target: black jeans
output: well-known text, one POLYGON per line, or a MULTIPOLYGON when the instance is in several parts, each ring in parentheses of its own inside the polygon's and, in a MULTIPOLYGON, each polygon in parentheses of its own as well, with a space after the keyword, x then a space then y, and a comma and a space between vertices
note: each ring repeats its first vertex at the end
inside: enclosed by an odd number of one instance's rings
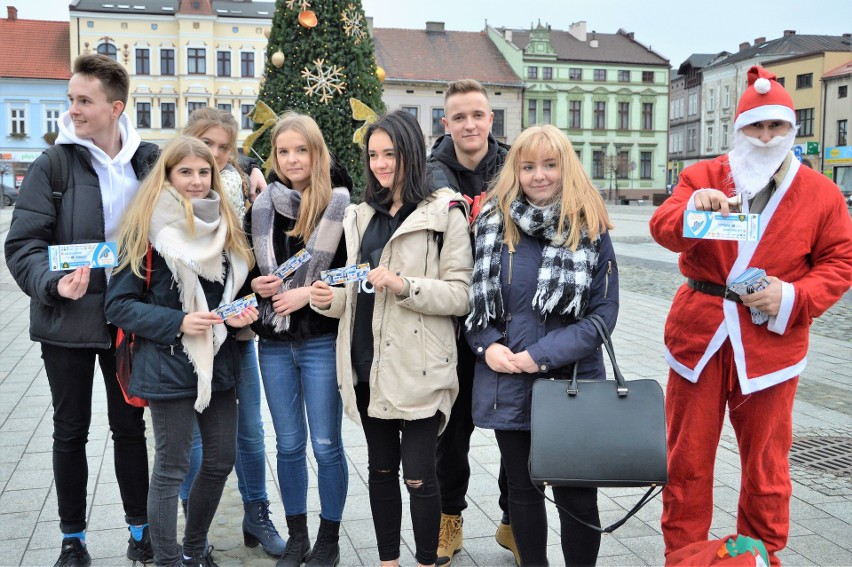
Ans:
MULTIPOLYGON (((509 503, 513 534, 521 557, 521 563, 526 567, 547 566, 547 521, 544 497, 535 487, 529 477, 528 464, 530 448, 530 431, 506 431, 496 430, 495 434, 501 453, 501 459, 508 477, 509 503)), ((601 534, 577 522, 560 508, 561 543, 565 564, 569 566, 594 565, 598 556, 601 534)), ((553 498, 557 504, 588 523, 599 525, 596 488, 553 487, 553 498)))
POLYGON ((137 525, 147 523, 148 464, 143 409, 130 406, 125 401, 116 378, 114 349, 73 348, 41 344, 42 355, 51 392, 53 408, 53 467, 58 503, 61 531, 66 534, 84 531, 86 527, 88 469, 86 451, 92 412, 92 397, 96 357, 103 375, 106 394, 108 420, 113 439, 115 476, 119 487, 127 523, 137 525))
MULTIPOLYGON (((436 467, 441 496, 441 506, 443 514, 458 515, 468 506, 465 497, 468 489, 471 472, 469 462, 470 438, 474 428, 472 416, 472 394, 476 357, 462 336, 457 342, 458 357, 457 370, 459 385, 459 393, 453 405, 449 421, 438 440, 436 456, 436 467)), ((498 502, 504 514, 508 514, 507 486, 505 472, 501 464, 498 480, 500 495, 498 502)))
POLYGON ((406 487, 409 493, 411 517, 416 550, 415 557, 420 564, 429 565, 436 563, 441 509, 440 493, 438 489, 434 458, 440 422, 440 412, 428 419, 414 420, 385 420, 368 416, 369 386, 365 383, 358 383, 355 388, 357 404, 361 417, 368 448, 368 479, 370 501, 380 560, 389 561, 399 558, 402 509, 401 494, 399 484, 399 467, 401 461, 406 487))
POLYGON ((219 504, 228 476, 233 468, 236 457, 237 407, 235 389, 212 392, 209 406, 201 413, 194 411, 195 398, 149 401, 155 445, 155 457, 149 495, 149 513, 150 533, 157 565, 171 565, 180 561, 180 551, 177 545, 177 503, 180 486, 189 469, 190 453, 194 428, 197 423, 202 440, 202 463, 191 489, 188 503, 183 552, 187 556, 201 556, 206 549, 209 528, 219 504))

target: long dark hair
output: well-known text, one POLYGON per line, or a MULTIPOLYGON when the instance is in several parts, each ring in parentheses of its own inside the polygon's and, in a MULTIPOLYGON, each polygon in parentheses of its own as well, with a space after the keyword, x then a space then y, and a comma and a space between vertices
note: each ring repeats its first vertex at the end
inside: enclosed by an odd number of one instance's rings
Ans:
POLYGON ((398 110, 383 115, 368 127, 365 136, 365 148, 364 155, 366 179, 365 201, 386 204, 390 202, 392 197, 391 192, 381 186, 370 168, 369 143, 371 136, 378 130, 382 130, 390 137, 396 157, 396 165, 394 177, 394 186, 400 186, 402 202, 406 204, 416 204, 431 195, 434 190, 426 182, 426 150, 422 131, 415 117, 406 111, 398 110))

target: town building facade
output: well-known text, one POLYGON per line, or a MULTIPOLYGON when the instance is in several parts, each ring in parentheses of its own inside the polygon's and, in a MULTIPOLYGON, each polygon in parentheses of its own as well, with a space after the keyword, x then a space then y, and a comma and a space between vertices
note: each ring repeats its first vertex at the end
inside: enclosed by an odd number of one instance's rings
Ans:
POLYGON ((53 142, 58 131, 59 116, 67 109, 67 82, 71 75, 68 64, 69 50, 69 23, 65 22, 19 19, 15 7, 7 6, 7 18, 0 18, 0 62, 0 179, 5 187, 18 187, 28 166, 53 142), (8 55, 15 52, 14 58, 8 55))
POLYGON ((614 34, 588 32, 586 22, 576 22, 566 31, 540 24, 527 30, 486 27, 488 35, 514 70, 525 82, 522 125, 550 123, 565 131, 594 182, 609 199, 624 198, 647 199, 665 186, 668 136, 669 61, 637 41, 632 33, 621 30, 614 34))

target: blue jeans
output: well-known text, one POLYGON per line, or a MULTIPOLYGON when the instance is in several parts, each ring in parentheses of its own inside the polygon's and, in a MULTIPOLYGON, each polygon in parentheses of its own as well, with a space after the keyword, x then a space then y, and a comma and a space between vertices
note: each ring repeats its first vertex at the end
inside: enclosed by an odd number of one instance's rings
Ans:
MULTIPOLYGON (((261 415, 261 393, 257 354, 254 340, 237 341, 241 356, 241 373, 237 382, 236 393, 238 401, 237 454, 235 466, 240 494, 244 503, 262 502, 268 500, 265 483, 265 456, 264 433, 261 415)), ((189 470, 181 486, 179 496, 182 501, 188 499, 191 487, 203 459, 201 439, 197 426, 194 430, 189 470)))
POLYGON ((298 342, 260 339, 259 358, 264 387, 276 434, 278 476, 286 515, 298 515, 307 513, 307 495, 308 481, 306 447, 309 426, 313 453, 316 460, 322 519, 341 522, 348 486, 348 469, 341 438, 342 418, 342 404, 337 385, 334 335, 325 335, 298 342))
POLYGON ((180 561, 180 551, 177 545, 177 500, 179 487, 189 468, 190 447, 193 427, 198 427, 204 444, 203 460, 190 494, 183 546, 185 555, 199 555, 207 548, 207 534, 216 511, 228 476, 234 465, 236 449, 235 444, 237 416, 235 392, 231 390, 212 392, 210 404, 201 414, 194 411, 195 398, 186 398, 171 400, 150 400, 150 411, 155 443, 155 457, 148 494, 148 519, 156 565, 171 565, 180 561))

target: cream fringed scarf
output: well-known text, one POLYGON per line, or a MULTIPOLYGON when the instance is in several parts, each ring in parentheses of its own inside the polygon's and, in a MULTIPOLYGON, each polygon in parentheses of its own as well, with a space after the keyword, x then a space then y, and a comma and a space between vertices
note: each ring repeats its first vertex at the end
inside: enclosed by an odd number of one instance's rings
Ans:
MULTIPOLYGON (((224 284, 224 292, 220 305, 232 302, 248 275, 248 265, 242 257, 229 250, 224 250, 228 228, 219 215, 220 198, 218 193, 211 191, 206 199, 192 199, 195 230, 190 232, 184 208, 186 202, 172 186, 167 184, 163 189, 152 216, 149 238, 153 248, 164 258, 178 287, 182 309, 187 313, 211 311, 198 277, 224 284), (226 276, 223 253, 231 267, 226 276)), ((182 335, 181 342, 198 378, 195 411, 202 412, 209 404, 211 395, 214 357, 228 335, 223 322, 210 327, 204 335, 182 335)))

